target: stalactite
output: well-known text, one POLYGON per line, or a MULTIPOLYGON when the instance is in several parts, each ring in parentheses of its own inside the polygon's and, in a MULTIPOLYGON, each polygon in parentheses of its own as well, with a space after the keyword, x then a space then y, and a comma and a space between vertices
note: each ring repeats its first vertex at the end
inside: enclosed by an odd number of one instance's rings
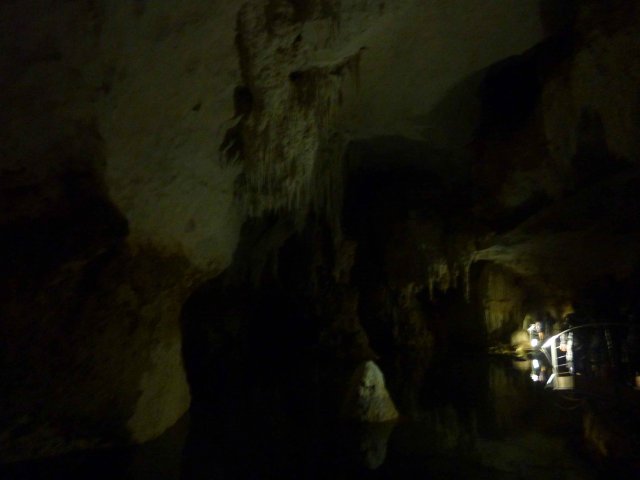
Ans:
POLYGON ((241 162, 243 169, 242 179, 237 184, 237 195, 247 215, 255 217, 268 212, 295 212, 297 217, 304 220, 309 210, 324 215, 334 227, 338 227, 342 200, 342 160, 347 140, 335 131, 333 124, 341 103, 343 88, 346 81, 358 81, 362 49, 331 64, 304 66, 308 59, 310 47, 302 41, 302 22, 314 18, 320 21, 339 22, 340 2, 324 1, 311 4, 300 2, 269 4, 266 14, 259 4, 245 5, 239 15, 237 43, 243 78, 252 97, 252 108, 229 130, 221 149, 229 156, 228 160, 241 162))
POLYGON ((451 289, 460 288, 465 291, 465 298, 469 300, 469 262, 463 257, 453 263, 449 262, 444 258, 432 260, 427 271, 427 279, 426 284, 429 290, 430 298, 433 299, 436 291, 445 293, 451 289))
POLYGON ((475 252, 468 257, 464 263, 464 284, 465 300, 470 303, 471 297, 471 270, 472 266, 475 261, 475 252))

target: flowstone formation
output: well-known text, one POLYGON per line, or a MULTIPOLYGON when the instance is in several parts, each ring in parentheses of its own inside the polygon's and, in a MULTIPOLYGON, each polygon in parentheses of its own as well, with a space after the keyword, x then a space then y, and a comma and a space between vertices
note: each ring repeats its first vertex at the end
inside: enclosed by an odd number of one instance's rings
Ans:
POLYGON ((322 2, 312 2, 304 8, 288 2, 251 2, 244 5, 239 14, 237 28, 237 45, 244 84, 242 88, 243 107, 237 106, 238 124, 228 131, 223 150, 230 161, 240 160, 244 168, 238 182, 239 194, 251 216, 276 211, 308 211, 311 207, 334 212, 340 203, 331 192, 341 190, 341 159, 345 141, 333 125, 342 94, 343 83, 348 80, 354 81, 357 71, 360 52, 351 52, 336 61, 318 64, 313 49, 322 44, 329 50, 336 44, 334 25, 340 12, 322 2), (308 22, 313 24, 316 37, 309 43, 308 22), (329 205, 333 201, 338 201, 338 205, 329 205))

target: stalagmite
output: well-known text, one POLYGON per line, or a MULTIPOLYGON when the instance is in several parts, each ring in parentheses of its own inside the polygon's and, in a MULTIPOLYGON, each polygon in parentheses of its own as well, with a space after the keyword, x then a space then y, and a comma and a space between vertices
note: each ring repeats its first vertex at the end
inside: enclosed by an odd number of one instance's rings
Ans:
POLYGON ((351 379, 343 408, 343 415, 348 418, 362 422, 368 422, 372 423, 393 421, 397 419, 399 415, 393 402, 386 388, 383 374, 374 361, 367 361, 356 368, 351 379))

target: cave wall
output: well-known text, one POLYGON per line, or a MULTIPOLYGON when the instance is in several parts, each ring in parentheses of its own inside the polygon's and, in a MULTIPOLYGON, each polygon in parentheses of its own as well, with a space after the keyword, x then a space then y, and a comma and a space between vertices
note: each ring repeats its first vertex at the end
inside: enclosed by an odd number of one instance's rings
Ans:
MULTIPOLYGON (((385 196, 390 204, 405 202, 406 211, 413 211, 409 220, 388 215, 376 218, 381 231, 369 234, 385 244, 376 248, 388 252, 387 268, 392 279, 418 288, 427 285, 432 295, 426 310, 438 304, 438 293, 464 286, 466 298, 478 311, 468 319, 482 319, 490 341, 508 341, 509 332, 519 328, 527 313, 547 313, 557 320, 575 305, 587 305, 595 285, 628 283, 638 269, 638 196, 635 192, 638 153, 635 140, 639 128, 637 110, 637 6, 617 1, 606 11, 596 2, 568 5, 556 20, 564 26, 533 47, 459 80, 431 111, 444 129, 448 112, 454 111, 452 105, 467 105, 466 116, 476 119, 466 132, 444 138, 436 131, 407 139, 409 127, 399 136, 376 136, 356 143, 357 169, 379 172, 394 165, 410 172, 402 186, 391 192, 384 189, 395 178, 390 172, 378 174, 386 179, 373 187, 374 197, 361 202, 375 204, 375 195, 385 196), (425 171, 441 183, 421 187, 437 196, 407 198, 413 181, 425 171), (483 271, 476 282, 470 272, 475 265, 483 271), (606 93, 610 85, 616 85, 613 96, 606 93)), ((625 305, 633 303, 632 296, 625 300, 609 295, 625 305)), ((378 95, 382 103, 390 96, 378 95)), ((543 23, 550 28, 548 16, 543 23)))
POLYGON ((490 263, 483 265, 478 284, 473 287, 479 290, 477 294, 480 300, 487 339, 490 344, 506 339, 513 332, 522 328, 522 324, 525 314, 526 289, 515 275, 501 266, 490 263))
POLYGON ((636 191, 639 152, 635 141, 639 129, 637 95, 638 55, 637 6, 620 1, 605 13, 597 2, 586 2, 578 11, 572 34, 539 46, 514 62, 535 72, 537 100, 529 106, 515 129, 510 125, 498 125, 483 131, 474 147, 482 162, 476 170, 475 177, 486 199, 476 204, 476 213, 493 227, 498 234, 476 253, 476 259, 494 261, 531 280, 549 297, 549 303, 561 303, 560 297, 577 298, 588 285, 600 278, 622 279, 630 277, 638 267, 638 203, 636 191))
POLYGON ((639 12, 636 2, 624 2, 616 1, 607 8, 598 2, 588 2, 584 5, 576 22, 577 47, 574 55, 545 86, 542 96, 544 114, 544 129, 550 153, 559 164, 571 160, 574 171, 594 169, 586 174, 598 175, 620 167, 616 160, 637 165, 640 152, 638 140, 638 78, 640 71, 637 24, 639 12))
POLYGON ((76 449, 143 441, 156 437, 183 415, 189 405, 189 392, 182 363, 179 313, 193 286, 222 270, 229 262, 238 236, 240 216, 233 206, 233 182, 238 169, 221 167, 218 149, 224 134, 220 126, 233 117, 232 89, 241 79, 234 54, 234 21, 238 6, 224 2, 186 2, 178 6, 160 2, 10 2, 0 5, 1 125, 0 139, 2 262, 2 426, 0 454, 4 461, 57 454, 76 449))
MULTIPOLYGON (((346 354, 351 364, 383 353, 387 347, 404 349, 406 362, 429 361, 435 340, 447 337, 444 318, 451 310, 468 319, 471 261, 493 262, 486 274, 487 331, 502 331, 515 322, 522 293, 512 282, 518 276, 569 299, 589 280, 604 275, 627 277, 638 262, 637 196, 638 122, 637 7, 619 2, 607 13, 593 1, 560 17, 547 2, 458 0, 454 2, 294 0, 218 1, 190 0, 186 2, 9 0, 0 4, 0 174, 0 229, 4 254, 0 279, 4 331, 2 341, 2 426, 0 445, 3 461, 56 454, 75 449, 147 440, 161 433, 189 408, 189 390, 183 366, 181 310, 195 288, 232 266, 241 286, 269 285, 311 296, 318 305, 339 299, 335 311, 318 311, 329 357, 346 354), (416 166, 432 180, 416 187, 427 196, 398 195, 401 209, 371 209, 368 231, 341 225, 352 141, 359 141, 358 165, 405 163, 410 179, 416 166), (520 91, 535 97, 513 129, 487 118, 480 89, 523 69, 537 80, 520 91), (304 249, 309 269, 284 275, 277 254, 292 255, 291 237, 302 234, 300 241, 333 253, 314 256, 304 249), (532 47, 576 17, 567 40, 532 47), (247 217, 271 219, 248 235, 241 227, 247 217), (311 217, 327 238, 316 242, 312 233, 300 233, 311 217), (595 215, 583 205, 605 205, 608 198, 615 199, 595 215), (494 69, 505 57, 523 55, 494 69), (386 318, 366 314, 379 308, 386 318), (375 280, 364 286, 362 272, 375 280), (331 272, 318 272, 326 261, 331 272)), ((407 187, 401 181, 386 193, 396 195, 407 187)), ((391 390, 402 391, 402 381, 390 379, 391 390)), ((507 89, 506 103, 518 95, 507 89)), ((370 201, 383 191, 370 190, 370 201)))

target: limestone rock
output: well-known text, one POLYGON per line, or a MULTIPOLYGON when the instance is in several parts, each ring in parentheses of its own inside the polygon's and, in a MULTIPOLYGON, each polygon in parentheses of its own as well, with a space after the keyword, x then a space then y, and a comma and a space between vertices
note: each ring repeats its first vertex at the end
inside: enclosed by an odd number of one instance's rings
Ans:
POLYGON ((507 338, 509 334, 520 327, 524 316, 522 309, 522 303, 524 299, 524 291, 518 284, 518 279, 508 270, 496 265, 489 264, 483 269, 479 283, 478 288, 482 303, 485 326, 488 338, 492 341, 497 341, 502 338, 507 338))
POLYGON ((371 423, 392 421, 397 419, 399 415, 393 402, 385 386, 384 375, 374 361, 367 361, 358 366, 351 379, 343 409, 343 416, 362 422, 371 422, 371 423))
POLYGON ((186 2, 179 7, 143 2, 56 2, 37 0, 0 4, 0 102, 3 106, 0 116, 0 236, 3 253, 0 263, 0 315, 3 324, 0 399, 0 459, 11 460, 54 455, 77 449, 146 441, 159 435, 187 411, 190 393, 182 364, 180 310, 193 285, 220 272, 230 261, 241 221, 233 203, 233 184, 238 170, 221 164, 218 150, 225 132, 220 126, 233 116, 232 92, 240 77, 234 47, 234 21, 238 2, 186 2))
POLYGON ((2 315, 5 325, 0 347, 3 351, 2 412, 3 429, 0 435, 0 458, 5 461, 55 455, 81 448, 93 448, 148 440, 157 436, 184 414, 189 405, 189 391, 182 363, 180 325, 177 319, 188 290, 181 278, 190 276, 185 259, 166 257, 150 250, 134 254, 125 248, 85 260, 78 257, 43 277, 14 278, 12 283, 2 282, 2 315))
POLYGON ((525 330, 520 329, 512 333, 510 341, 510 345, 522 350, 522 349, 530 347, 530 338, 529 333, 525 330))

